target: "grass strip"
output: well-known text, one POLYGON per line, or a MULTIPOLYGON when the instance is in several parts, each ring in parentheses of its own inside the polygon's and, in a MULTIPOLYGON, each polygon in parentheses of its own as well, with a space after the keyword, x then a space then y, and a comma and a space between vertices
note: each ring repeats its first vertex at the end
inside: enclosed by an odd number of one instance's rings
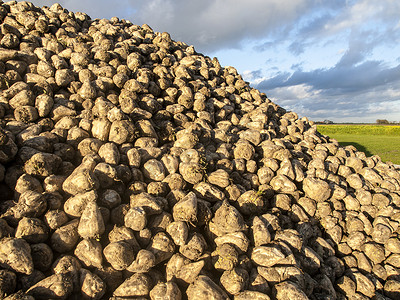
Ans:
POLYGON ((400 126, 390 126, 368 125, 318 125, 317 127, 319 132, 335 139, 343 146, 349 145, 353 145, 360 151, 366 152, 366 156, 379 155, 384 162, 389 161, 393 162, 395 164, 400 164, 400 126))

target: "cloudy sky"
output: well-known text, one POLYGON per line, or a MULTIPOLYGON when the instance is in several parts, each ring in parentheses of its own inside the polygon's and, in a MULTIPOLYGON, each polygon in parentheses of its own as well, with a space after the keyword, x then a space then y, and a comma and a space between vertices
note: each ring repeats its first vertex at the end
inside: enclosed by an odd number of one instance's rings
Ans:
POLYGON ((170 33, 173 39, 182 41, 194 46, 197 51, 211 57, 217 57, 223 66, 234 66, 252 86, 266 93, 270 99, 285 108, 315 121, 327 119, 337 122, 374 122, 377 118, 400 122, 400 1, 396 0, 194 0, 60 0, 31 0, 36 5, 51 5, 57 2, 69 10, 86 12, 92 18, 110 18, 114 16, 130 20, 135 24, 148 24, 156 31, 170 33))

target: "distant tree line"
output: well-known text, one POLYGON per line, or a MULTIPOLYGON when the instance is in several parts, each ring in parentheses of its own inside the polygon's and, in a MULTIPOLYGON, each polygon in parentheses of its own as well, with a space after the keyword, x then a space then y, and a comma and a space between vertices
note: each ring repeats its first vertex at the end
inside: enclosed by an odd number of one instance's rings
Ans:
POLYGON ((325 120, 323 121, 317 121, 314 123, 319 124, 334 124, 334 122, 330 120, 325 120))
POLYGON ((380 125, 391 124, 399 124, 399 122, 393 121, 389 121, 385 119, 377 119, 376 122, 376 124, 382 124, 380 125))
MULTIPOLYGON (((386 119, 377 119, 376 122, 376 124, 383 125, 388 125, 393 124, 400 125, 400 122, 393 121, 389 121, 386 119)), ((335 124, 333 121, 329 120, 326 120, 322 121, 316 121, 315 124, 335 124)), ((342 123, 335 123, 337 124, 341 124, 342 123)), ((349 122, 348 124, 350 124, 349 122)), ((353 124, 352 122, 351 124, 353 124)))

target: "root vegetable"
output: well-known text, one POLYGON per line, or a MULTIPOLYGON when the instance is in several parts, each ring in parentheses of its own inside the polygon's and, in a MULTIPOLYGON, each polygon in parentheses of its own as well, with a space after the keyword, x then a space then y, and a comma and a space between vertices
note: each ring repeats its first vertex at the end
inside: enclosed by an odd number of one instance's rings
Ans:
POLYGON ((50 229, 54 229, 53 230, 58 228, 65 224, 69 220, 68 217, 64 211, 54 210, 49 210, 44 216, 46 224, 48 225, 50 229))
POLYGON ((57 85, 62 86, 67 86, 70 82, 74 80, 74 76, 71 70, 65 69, 61 69, 63 70, 57 70, 55 73, 55 80, 57 85))
POLYGON ((261 246, 255 247, 252 253, 252 257, 253 261, 257 263, 259 265, 267 267, 270 267, 278 263, 285 258, 285 256, 279 248, 274 245, 269 245, 271 246, 261 246))
POLYGON ((99 186, 100 186, 107 188, 111 188, 114 183, 114 182, 117 178, 117 172, 115 168, 109 164, 107 163, 101 163, 97 164, 93 171, 94 177, 98 180, 99 186))
POLYGON ((142 247, 144 248, 148 246, 151 240, 152 236, 151 230, 147 228, 145 228, 140 231, 140 232, 135 235, 137 240, 141 246, 142 247))
POLYGON ((191 263, 189 259, 185 258, 182 254, 174 254, 168 262, 166 270, 167 276, 167 280, 171 280, 175 278, 187 284, 193 283, 203 268, 205 264, 203 260, 198 261, 193 263, 191 263))
POLYGON ((103 143, 98 139, 92 138, 85 138, 87 139, 83 139, 78 145, 78 150, 81 156, 84 157, 89 154, 97 154, 103 143))
POLYGON ((227 201, 224 201, 220 207, 216 210, 214 219, 213 220, 218 228, 220 230, 225 233, 229 233, 239 231, 245 230, 246 226, 244 223, 243 216, 233 206, 229 205, 227 201))
POLYGON ((51 175, 47 177, 46 177, 44 181, 44 188, 46 192, 58 192, 62 191, 62 184, 66 178, 66 176, 58 175, 51 175))
POLYGON ((216 300, 229 299, 229 298, 225 292, 208 277, 203 275, 200 275, 195 282, 190 285, 187 291, 188 298, 191 299, 205 298, 210 299, 216 300))
POLYGON ((137 254, 135 259, 130 266, 128 266, 127 270, 131 272, 138 273, 145 273, 155 266, 156 259, 154 254, 152 252, 145 249, 141 249, 137 254))
POLYGON ((212 184, 216 185, 222 188, 226 188, 230 183, 229 179, 229 175, 225 170, 219 169, 209 175, 208 176, 208 181, 212 184))
POLYGON ((32 244, 31 247, 31 253, 32 259, 35 269, 37 269, 43 272, 47 271, 50 268, 53 261, 53 254, 52 250, 47 244, 43 243, 39 243, 37 244, 32 244))
POLYGON ((203 169, 199 164, 193 163, 181 163, 179 166, 179 171, 183 177, 186 182, 193 184, 199 183, 203 178, 203 173, 204 173, 203 169))
POLYGON ((13 96, 9 101, 9 105, 14 109, 15 109, 22 106, 30 106, 34 105, 34 95, 31 90, 27 89, 23 89, 13 96))
POLYGON ((385 295, 389 296, 387 297, 395 298, 399 296, 400 294, 399 289, 400 285, 398 280, 388 280, 387 282, 386 280, 384 287, 385 295))
POLYGON ((159 161, 154 159, 149 159, 143 166, 143 172, 144 176, 150 179, 157 181, 162 181, 165 177, 165 173, 163 164, 159 161))
POLYGON ((139 151, 135 148, 132 148, 128 150, 127 153, 126 152, 129 161, 129 165, 136 168, 139 168, 141 163, 141 159, 139 151))
POLYGON ((133 207, 127 212, 124 219, 126 226, 136 231, 139 231, 145 228, 147 224, 147 215, 143 207, 133 207))
POLYGON ((112 242, 104 248, 103 253, 107 261, 112 265, 114 269, 119 270, 125 270, 133 262, 134 258, 134 253, 132 247, 127 242, 123 241, 118 241, 116 242, 112 242))
POLYGON ((156 284, 150 292, 150 296, 151 300, 159 300, 167 298, 173 300, 178 300, 182 299, 181 291, 180 290, 176 283, 172 282, 163 282, 156 284))
POLYGON ((128 204, 121 204, 113 209, 111 212, 111 220, 113 224, 119 225, 123 225, 124 223, 124 217, 129 210, 130 209, 130 205, 128 204))
POLYGON ((7 221, 1 218, 0 221, 0 239, 4 238, 5 237, 9 237, 14 233, 14 229, 8 225, 7 221))
POLYGON ((147 193, 141 193, 137 195, 132 195, 130 198, 130 202, 131 208, 137 207, 141 207, 145 210, 146 214, 151 215, 158 214, 162 212, 162 207, 160 202, 154 197, 147 193))
POLYGON ((94 267, 101 268, 103 261, 102 251, 102 247, 99 241, 91 239, 85 239, 80 242, 77 245, 74 252, 75 256, 87 267, 94 267))
POLYGON ((177 147, 188 149, 194 148, 194 147, 198 141, 198 136, 191 132, 184 133, 183 131, 178 137, 177 135, 177 140, 175 141, 174 146, 177 147))
POLYGON ((41 271, 35 270, 34 270, 32 274, 28 275, 22 275, 19 281, 21 285, 21 288, 26 291, 27 290, 32 286, 42 280, 46 277, 41 271))
POLYGON ((19 177, 16 183, 15 187, 15 191, 21 194, 24 192, 29 190, 34 191, 41 193, 43 192, 43 188, 39 180, 36 178, 32 176, 27 174, 23 174, 23 175, 19 177))
POLYGON ((253 219, 253 223, 252 228, 254 244, 256 247, 265 244, 269 243, 271 240, 271 234, 268 229, 267 225, 262 221, 262 219, 257 216, 253 219))
POLYGON ((95 202, 91 201, 87 203, 85 208, 82 213, 77 230, 80 236, 84 238, 89 238, 98 239, 104 233, 105 229, 104 221, 101 213, 99 208, 95 202))
POLYGON ((178 158, 172 155, 164 155, 161 159, 162 162, 169 174, 173 174, 177 172, 179 166, 179 162, 178 158))
POLYGON ((330 195, 331 191, 329 185, 325 182, 321 180, 317 179, 310 178, 306 178, 303 182, 303 187, 307 197, 321 202, 327 200, 330 195))
POLYGON ((238 205, 241 213, 248 215, 254 214, 263 210, 266 206, 264 201, 263 192, 258 192, 252 190, 248 191, 247 191, 240 196, 237 200, 238 205))
POLYGON ((24 217, 39 217, 43 214, 47 207, 47 203, 45 198, 43 194, 29 190, 20 195, 17 205, 10 210, 14 213, 14 217, 18 219, 24 217))
POLYGON ((100 268, 96 268, 94 272, 97 275, 104 281, 107 286, 107 290, 108 288, 113 291, 124 281, 123 277, 123 273, 114 269, 109 265, 108 266, 104 266, 100 268))
POLYGON ((30 243, 40 243, 46 241, 48 237, 48 232, 47 228, 43 222, 39 219, 35 218, 30 218, 24 217, 19 221, 18 226, 15 233, 15 237, 24 239, 30 243))
POLYGON ((31 254, 31 249, 29 245, 25 240, 18 238, 2 238, 0 245, 0 266, 14 270, 14 271, 30 275, 33 272, 34 268, 33 262, 31 254))
POLYGON ((15 119, 18 121, 23 121, 21 122, 29 123, 35 121, 39 118, 38 112, 36 108, 28 105, 23 105, 25 106, 20 106, 15 109, 14 112, 15 119))
POLYGON ((287 298, 294 299, 309 299, 306 295, 296 284, 289 281, 285 281, 274 286, 273 293, 275 298, 278 299, 289 299, 287 298))
POLYGON ((135 128, 133 124, 126 120, 119 120, 121 121, 116 121, 112 123, 110 128, 109 135, 109 141, 113 142, 117 144, 120 144, 132 142, 135 136, 135 128))
POLYGON ((194 236, 189 237, 186 244, 181 246, 179 250, 181 254, 190 259, 194 261, 197 261, 201 256, 204 252, 207 246, 207 244, 204 238, 201 234, 197 233, 196 233, 192 235, 194 236))
POLYGON ((196 195, 192 192, 190 192, 180 201, 176 204, 174 205, 173 210, 173 216, 175 221, 197 222, 197 199, 196 195))
POLYGON ((78 194, 74 196, 67 199, 64 204, 64 209, 65 213, 73 217, 80 217, 82 214, 86 206, 89 202, 95 202, 97 199, 97 194, 95 191, 91 190, 91 191, 84 193, 78 194))
POLYGON ((55 261, 52 266, 52 271, 56 274, 65 274, 69 275, 73 283, 74 289, 75 291, 79 289, 79 272, 81 268, 81 266, 77 258, 74 257, 70 255, 60 255, 55 261))
POLYGON ((99 187, 99 183, 98 179, 94 175, 93 170, 95 166, 95 160, 89 156, 88 159, 84 160, 80 166, 76 168, 68 178, 64 181, 63 186, 63 190, 68 193, 74 195, 87 192, 93 189, 97 189, 99 187))
POLYGON ((250 160, 253 156, 255 152, 254 148, 251 144, 244 140, 241 141, 241 142, 237 144, 234 150, 234 153, 235 159, 242 158, 248 160, 250 160))
POLYGON ((234 268, 238 263, 238 254, 234 247, 229 244, 223 244, 219 246, 217 246, 217 249, 213 252, 211 254, 212 259, 214 267, 217 270, 230 270, 234 268))
POLYGON ((140 247, 136 238, 134 231, 130 228, 124 226, 118 227, 116 226, 109 232, 108 237, 109 241, 111 242, 124 241, 131 245, 132 249, 136 252, 140 250, 140 247))
POLYGON ((223 192, 216 187, 212 185, 205 182, 198 182, 193 188, 195 193, 200 197, 205 199, 211 202, 214 202, 220 200, 224 200, 225 196, 223 192))
POLYGON ((247 291, 247 290, 235 295, 234 299, 237 300, 244 300, 248 299, 261 300, 270 300, 270 297, 266 294, 260 292, 254 291, 247 291))
POLYGON ((72 294, 73 288, 73 284, 71 279, 68 274, 54 274, 42 280, 27 290, 27 294, 35 297, 35 299, 66 299, 72 294))
POLYGON ((173 241, 169 238, 167 234, 163 232, 159 232, 151 239, 150 243, 147 248, 147 250, 152 251, 155 256, 156 260, 156 264, 157 264, 164 261, 168 259, 173 255, 175 247, 173 241))
POLYGON ((239 268, 234 268, 234 269, 227 271, 225 271, 222 275, 220 280, 222 285, 229 294, 234 295, 235 295, 242 291, 246 289, 247 286, 249 281, 249 276, 246 270, 239 268))
POLYGON ((58 252, 63 253, 67 252, 73 249, 77 243, 79 239, 79 235, 77 229, 79 224, 79 220, 75 219, 62 226, 55 230, 50 239, 51 246, 54 250, 58 252))
POLYGON ((107 141, 109 137, 111 126, 112 123, 109 120, 105 119, 95 119, 94 121, 93 119, 91 131, 94 138, 96 138, 101 141, 107 141))
POLYGON ((246 253, 250 245, 250 242, 246 235, 242 232, 232 232, 234 233, 229 233, 218 237, 214 240, 217 246, 217 247, 223 244, 229 244, 234 246, 236 250, 240 253, 246 253))
POLYGON ((4 298, 14 292, 16 285, 17 278, 15 273, 11 271, 5 270, 0 270, 0 297, 4 298))
POLYGON ((171 237, 176 245, 179 246, 185 245, 188 237, 189 229, 185 222, 181 221, 175 221, 168 225, 166 229, 167 232, 171 237))
POLYGON ((99 156, 107 163, 113 165, 117 165, 119 162, 120 158, 120 154, 117 147, 114 143, 106 143, 101 146, 98 151, 99 156))
POLYGON ((118 297, 130 297, 147 296, 150 292, 152 285, 150 277, 146 274, 140 273, 136 273, 127 279, 115 290, 113 294, 118 297))
POLYGON ((148 225, 148 228, 154 232, 154 233, 162 231, 165 232, 168 225, 172 223, 173 221, 172 215, 169 213, 163 211, 162 213, 151 217, 150 221, 148 225))
POLYGON ((81 287, 82 295, 84 299, 101 299, 105 293, 106 292, 106 288, 105 284, 101 279, 101 278, 87 270, 82 268, 80 271, 80 283, 81 287))
POLYGON ((271 290, 268 284, 268 281, 258 273, 257 269, 251 269, 249 279, 249 285, 248 289, 259 292, 267 294, 271 294, 271 290))
POLYGON ((57 171, 60 166, 62 162, 61 158, 57 155, 46 153, 37 153, 32 156, 25 164, 25 170, 28 174, 36 176, 46 177, 57 173, 57 171))

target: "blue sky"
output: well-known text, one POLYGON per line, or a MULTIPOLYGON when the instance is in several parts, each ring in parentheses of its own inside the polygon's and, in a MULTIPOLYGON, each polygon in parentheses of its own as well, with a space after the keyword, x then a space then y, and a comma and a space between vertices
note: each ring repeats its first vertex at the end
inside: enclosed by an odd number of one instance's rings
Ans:
POLYGON ((173 38, 194 46, 197 51, 211 57, 217 57, 222 65, 235 67, 252 86, 266 93, 271 100, 285 108, 315 121, 327 119, 337 122, 374 122, 377 118, 400 122, 400 1, 396 0, 193 0, 121 0, 117 1, 95 0, 33 0, 33 4, 50 6, 57 2, 70 11, 83 11, 93 18, 110 18, 115 16, 129 20, 138 25, 148 24, 156 31, 169 32, 173 38))

